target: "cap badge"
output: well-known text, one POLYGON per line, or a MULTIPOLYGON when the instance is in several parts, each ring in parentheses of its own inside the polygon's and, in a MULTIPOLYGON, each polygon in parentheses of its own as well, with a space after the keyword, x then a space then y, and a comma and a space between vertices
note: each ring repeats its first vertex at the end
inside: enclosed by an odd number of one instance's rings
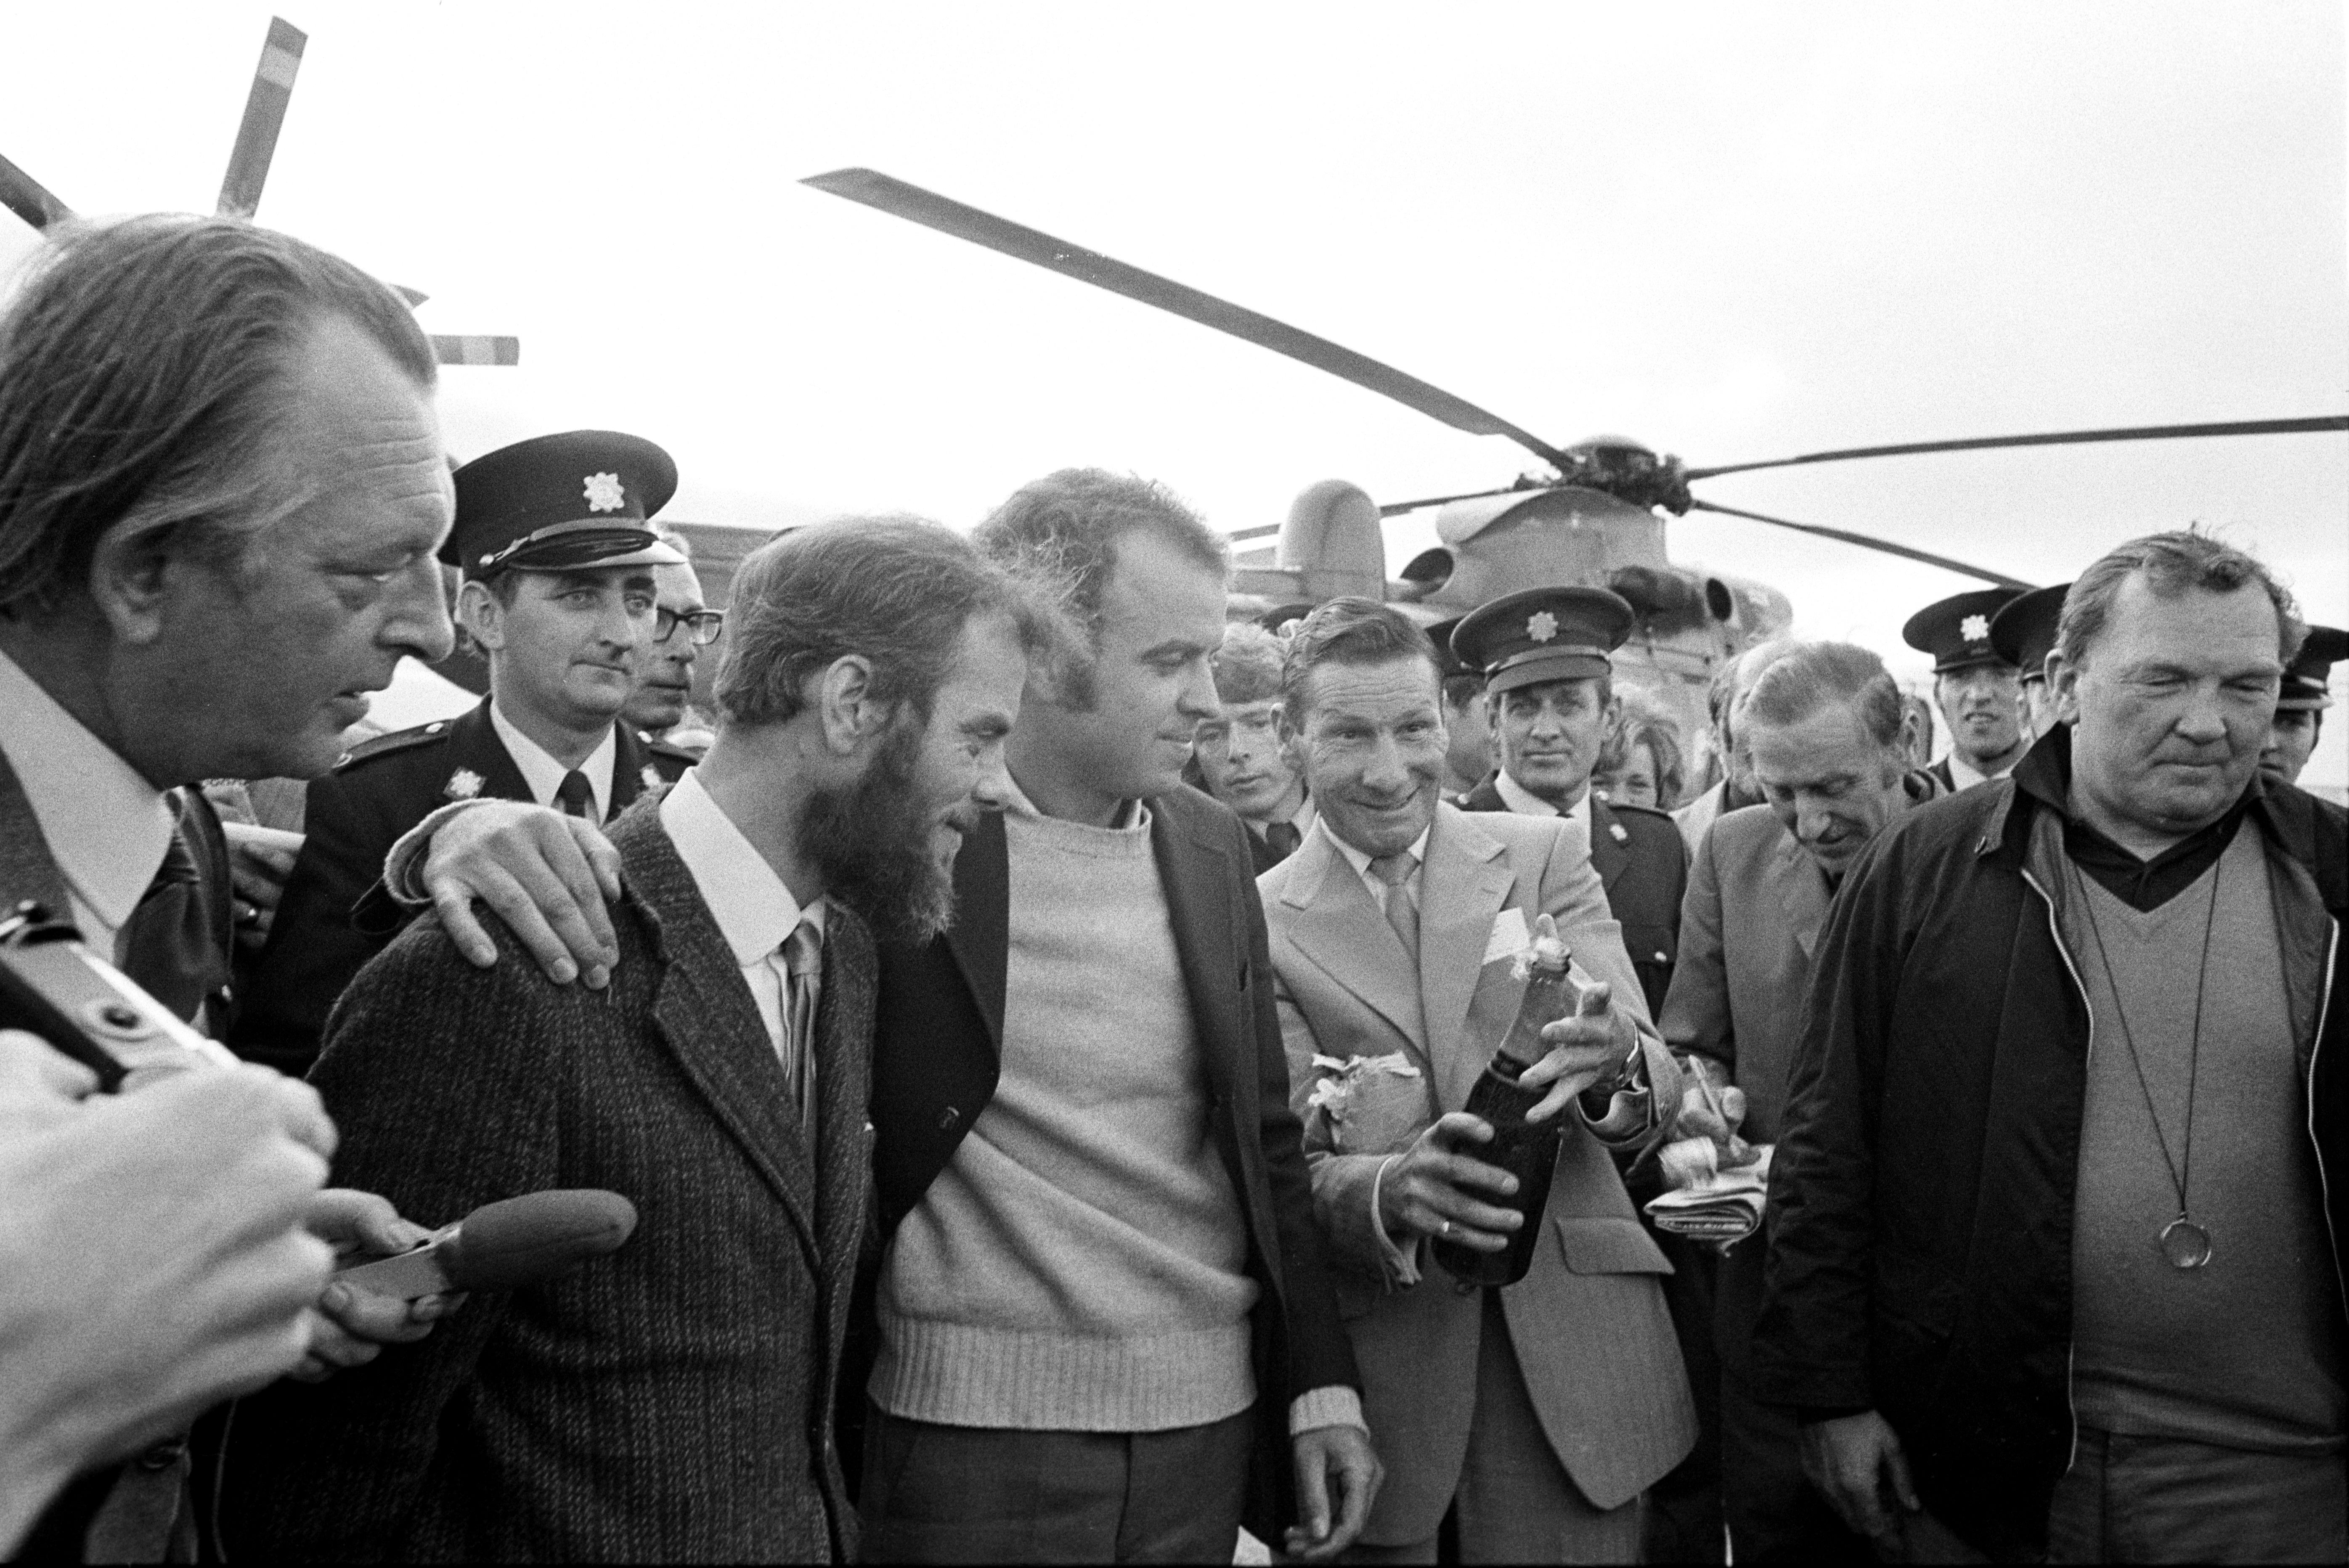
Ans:
POLYGON ((444 793, 450 799, 463 800, 478 797, 484 787, 485 781, 481 775, 469 769, 458 769, 450 778, 444 789, 444 793))
POLYGON ((1547 610, 1535 612, 1526 621, 1526 635, 1537 643, 1546 643, 1555 638, 1558 632, 1558 623, 1555 614, 1547 610))
POLYGON ((584 495, 589 511, 598 512, 622 510, 626 503, 624 490, 618 476, 609 472, 601 472, 585 476, 584 495))
POLYGON ((1965 616, 1960 624, 1961 638, 1970 643, 1986 641, 1989 636, 1989 622, 1987 617, 1979 614, 1965 616))

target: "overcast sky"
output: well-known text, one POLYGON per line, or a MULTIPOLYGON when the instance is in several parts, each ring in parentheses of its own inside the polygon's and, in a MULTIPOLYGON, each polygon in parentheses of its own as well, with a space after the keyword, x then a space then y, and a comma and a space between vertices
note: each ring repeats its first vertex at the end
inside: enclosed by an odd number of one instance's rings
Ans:
MULTIPOLYGON (((1025 478, 1071 462, 1130 469, 1166 480, 1228 529, 1278 521, 1306 483, 1344 476, 1383 501, 1506 482, 1532 460, 1236 341, 797 185, 807 173, 866 164, 1280 317, 1434 382, 1557 441, 1619 431, 1703 464, 1884 440, 2349 411, 2344 11, 2334 3, 1464 6, 280 4, 310 43, 259 216, 427 293, 429 330, 520 334, 523 366, 447 372, 443 419, 460 457, 553 428, 612 425, 662 441, 686 475, 675 516, 769 525, 847 510, 907 509, 966 525, 1025 478)), ((1878 533, 2041 581, 2060 581, 2121 537, 2199 519, 2275 563, 2320 621, 2349 623, 2349 438, 2325 435, 1888 460, 1727 479, 1698 489, 1723 502, 1878 533)), ((11 8, 0 150, 84 212, 212 205, 270 12, 268 5, 86 3, 11 8)), ((1775 583, 1809 634, 1857 636, 1916 674, 1897 628, 1916 605, 1970 584, 1944 573, 1755 525, 1698 517, 1673 525, 1673 558, 1775 583)), ((2335 718, 2311 779, 2342 782, 2349 719, 2335 718)), ((0 264, 30 246, 30 232, 0 213, 0 264)), ((1396 563, 1430 541, 1401 530, 1396 563)))

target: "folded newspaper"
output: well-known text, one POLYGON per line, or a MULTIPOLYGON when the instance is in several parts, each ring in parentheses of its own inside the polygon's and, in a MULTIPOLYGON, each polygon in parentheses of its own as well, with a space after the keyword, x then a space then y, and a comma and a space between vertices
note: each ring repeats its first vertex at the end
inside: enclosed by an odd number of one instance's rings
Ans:
POLYGON ((1644 1205, 1658 1229, 1715 1243, 1723 1250, 1758 1230, 1766 1201, 1772 1146, 1754 1147, 1733 1139, 1730 1159, 1744 1162, 1724 1165, 1721 1146, 1709 1137, 1680 1140, 1663 1148, 1660 1157, 1671 1189, 1644 1205))

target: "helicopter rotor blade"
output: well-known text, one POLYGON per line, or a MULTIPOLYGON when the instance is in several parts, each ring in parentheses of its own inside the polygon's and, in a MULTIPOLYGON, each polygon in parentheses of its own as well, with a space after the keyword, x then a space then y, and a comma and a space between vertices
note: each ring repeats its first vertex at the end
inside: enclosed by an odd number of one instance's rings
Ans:
POLYGON ((1462 500, 1485 499, 1489 497, 1519 492, 1520 487, 1512 486, 1481 491, 1427 498, 1381 506, 1378 514, 1384 519, 1427 508, 1462 500))
POLYGON ((1822 525, 1807 524, 1693 498, 1690 510, 1714 512, 1788 529, 1922 562, 2003 587, 2028 589, 2035 585, 2013 576, 1872 536, 1822 525))
POLYGON ((216 208, 220 215, 251 219, 256 211, 306 42, 306 35, 280 17, 272 16, 216 208))
POLYGON ((1900 444, 1825 451, 1784 459, 1689 469, 1685 477, 1692 481, 1733 473, 1868 458, 1952 451, 2228 436, 2300 433, 2349 430, 2349 416, 2322 417, 2070 431, 1900 444))
POLYGON ((390 285, 412 309, 425 304, 429 296, 423 292, 403 284, 394 284, 390 285))
POLYGON ((51 224, 73 217, 72 211, 64 202, 5 156, 0 156, 0 203, 36 231, 46 231, 51 224))
POLYGON ((809 177, 802 183, 1191 320, 1331 374, 1470 434, 1506 436, 1555 466, 1565 467, 1564 455, 1535 436, 1442 389, 1327 340, 1199 291, 868 169, 849 168, 809 177))

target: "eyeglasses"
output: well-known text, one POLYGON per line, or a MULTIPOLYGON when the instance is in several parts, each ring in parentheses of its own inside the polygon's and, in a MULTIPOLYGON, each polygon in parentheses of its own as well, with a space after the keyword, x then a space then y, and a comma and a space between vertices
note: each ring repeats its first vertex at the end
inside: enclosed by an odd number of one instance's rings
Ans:
POLYGON ((696 645, 707 645, 716 641, 721 632, 724 616, 722 612, 703 610, 679 614, 665 608, 656 608, 655 627, 652 642, 667 643, 681 623, 687 626, 690 642, 696 645))

